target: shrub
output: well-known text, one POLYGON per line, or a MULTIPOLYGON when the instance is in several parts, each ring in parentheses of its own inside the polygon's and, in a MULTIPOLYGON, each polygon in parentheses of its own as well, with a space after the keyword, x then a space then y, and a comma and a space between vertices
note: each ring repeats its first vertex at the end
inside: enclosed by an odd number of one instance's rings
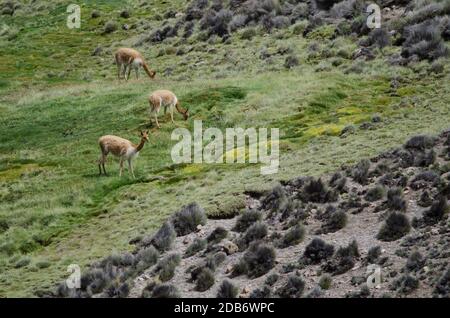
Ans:
POLYGON ((162 259, 158 262, 154 271, 158 275, 160 280, 163 282, 165 282, 169 280, 174 276, 176 267, 178 266, 181 260, 181 258, 179 254, 174 253, 168 255, 162 259))
POLYGON ((386 29, 382 28, 376 28, 370 32, 366 41, 364 41, 364 45, 367 46, 372 46, 374 45, 380 49, 382 49, 390 44, 390 35, 386 29))
POLYGON ((183 236, 191 233, 197 230, 197 225, 204 225, 206 222, 206 216, 204 211, 197 203, 193 203, 185 206, 172 217, 172 222, 176 232, 178 236, 183 236))
POLYGON ((269 286, 264 285, 262 288, 257 288, 252 291, 249 297, 252 298, 260 299, 269 298, 271 297, 272 291, 269 286))
POLYGON ((379 258, 381 255, 381 248, 380 246, 376 246, 369 249, 368 254, 366 259, 369 264, 375 264, 377 263, 379 258))
POLYGON ((220 284, 217 294, 217 298, 235 298, 238 296, 239 290, 230 280, 226 279, 220 284))
POLYGON ((442 38, 438 20, 434 19, 432 20, 428 20, 424 22, 407 27, 405 30, 404 38, 406 39, 403 45, 402 56, 405 57, 410 57, 414 55, 418 56, 421 59, 426 59, 431 61, 443 57, 448 56, 449 51, 442 38))
POLYGON ((254 241, 262 239, 267 236, 268 232, 267 227, 263 222, 258 221, 248 228, 247 230, 240 239, 239 238, 238 244, 241 248, 245 248, 249 244, 254 241))
POLYGON ((241 32, 240 33, 240 38, 243 40, 250 40, 257 35, 256 29, 252 27, 250 27, 245 29, 241 32))
POLYGON ((297 224, 288 230, 286 234, 284 235, 279 244, 279 248, 284 248, 295 245, 299 244, 304 238, 305 234, 305 229, 301 224, 297 224))
POLYGON ((100 293, 105 287, 108 283, 110 279, 105 273, 105 272, 100 269, 93 269, 81 275, 80 282, 80 287, 82 291, 87 291, 89 295, 100 293))
POLYGON ((277 210, 281 205, 287 198, 287 195, 285 190, 284 189, 281 185, 276 185, 262 200, 262 206, 264 209, 271 210, 277 210))
POLYGON ((222 227, 219 226, 210 233, 207 238, 207 242, 210 244, 214 244, 218 243, 222 240, 226 238, 228 234, 228 231, 222 227))
POLYGON ((232 32, 236 31, 236 30, 241 28, 245 26, 247 22, 248 16, 245 14, 236 14, 238 15, 234 15, 229 24, 230 30, 232 32))
POLYGON ((291 21, 288 17, 282 16, 276 16, 272 18, 272 23, 273 27, 277 29, 281 29, 289 27, 291 25, 291 21))
POLYGON ((447 269, 442 275, 439 279, 435 287, 433 292, 436 296, 440 297, 444 297, 448 298, 450 295, 450 269, 447 269))
POLYGON ((298 194, 300 199, 304 202, 309 202, 322 203, 333 202, 337 200, 337 194, 334 190, 329 190, 324 184, 321 179, 316 180, 312 178, 303 188, 298 194))
POLYGON ((276 254, 274 248, 271 246, 263 243, 257 242, 253 242, 250 246, 248 251, 244 254, 243 259, 246 264, 247 268, 247 276, 250 278, 254 278, 259 277, 267 273, 271 269, 275 266, 275 262, 276 254))
POLYGON ((93 10, 91 13, 91 18, 95 18, 93 19, 100 17, 101 15, 99 11, 97 10, 93 10))
POLYGON ((402 189, 398 188, 392 188, 388 190, 386 203, 388 208, 391 210, 398 211, 405 211, 407 207, 407 203, 406 202, 403 198, 403 193, 402 189))
POLYGON ((109 33, 115 32, 118 28, 117 23, 113 21, 109 21, 105 24, 104 29, 104 33, 108 34, 109 33))
POLYGON ((406 269, 409 271, 416 271, 422 268, 425 264, 425 260, 420 252, 416 251, 415 250, 409 257, 406 264, 406 269))
POLYGON ((31 259, 27 257, 25 257, 20 259, 14 264, 14 268, 21 268, 26 266, 30 264, 31 263, 31 259))
POLYGON ((417 289, 419 285, 419 281, 414 277, 408 274, 404 274, 393 283, 394 288, 398 290, 399 292, 404 294, 408 294, 417 289))
POLYGON ((35 264, 38 269, 42 269, 50 267, 51 263, 48 261, 40 261, 35 264))
POLYGON ((324 241, 318 238, 314 238, 306 247, 303 256, 303 258, 308 262, 306 263, 317 264, 324 260, 325 260, 332 256, 334 252, 334 248, 333 245, 325 243, 324 241))
POLYGON ((365 200, 372 202, 380 200, 383 198, 385 191, 384 187, 378 185, 373 187, 368 190, 365 196, 365 200))
POLYGON ((365 184, 367 181, 369 174, 370 163, 369 160, 365 159, 365 160, 360 161, 352 171, 352 178, 357 182, 361 184, 365 184))
POLYGON ((433 204, 433 200, 429 191, 427 190, 426 190, 422 192, 418 201, 418 205, 422 207, 428 207, 432 205, 433 204))
POLYGON ((269 286, 273 286, 278 280, 279 279, 279 275, 275 273, 274 273, 270 275, 266 278, 265 283, 265 284, 269 286))
POLYGON ((196 238, 187 248, 185 252, 184 257, 190 257, 196 254, 207 247, 207 241, 204 239, 202 239, 196 238))
POLYGON ((355 264, 355 260, 359 255, 358 246, 356 241, 354 240, 346 247, 340 247, 336 252, 333 258, 322 266, 325 271, 332 273, 336 275, 342 274, 353 268, 355 264))
POLYGON ((290 56, 287 56, 284 63, 284 67, 288 69, 290 69, 294 67, 299 65, 299 61, 297 57, 293 55, 288 55, 290 56))
POLYGON ((161 284, 161 285, 154 286, 152 294, 152 298, 180 298, 180 295, 176 287, 172 285, 168 284, 161 284))
POLYGON ((210 288, 214 285, 215 281, 214 273, 208 268, 203 268, 202 270, 197 277, 196 284, 196 290, 200 292, 204 292, 210 288))
POLYGON ((399 239, 405 235, 409 232, 411 228, 410 223, 408 219, 404 214, 394 212, 389 215, 384 224, 381 228, 377 236, 378 239, 382 241, 394 241, 399 239))
POLYGON ((305 283, 304 282, 299 276, 295 275, 290 275, 287 280, 286 284, 279 289, 277 290, 277 294, 282 298, 300 298, 303 293, 305 287, 305 283))
POLYGON ((332 17, 337 19, 342 18, 349 19, 359 14, 362 10, 361 5, 360 7, 360 2, 356 0, 343 0, 345 1, 338 2, 334 4, 330 10, 330 14, 332 17))
POLYGON ((128 19, 130 17, 130 13, 129 10, 122 10, 120 13, 120 17, 123 18, 128 19))
MULTIPOLYGON (((173 243, 176 237, 176 233, 171 223, 169 222, 165 222, 155 235, 151 238, 150 243, 154 245, 158 250, 162 252, 163 251, 169 250, 173 243)), ((146 245, 146 241, 144 238, 144 245, 146 245)))
POLYGON ((332 282, 332 278, 329 274, 325 274, 321 276, 319 282, 319 286, 324 290, 328 290, 331 286, 332 282))
POLYGON ((247 210, 244 212, 237 218, 236 223, 233 229, 235 231, 240 232, 244 232, 252 225, 256 222, 261 220, 262 216, 261 213, 255 210, 247 210))
POLYGON ((152 246, 150 246, 139 251, 136 257, 136 261, 140 267, 144 268, 148 268, 156 263, 159 257, 159 253, 157 249, 152 246))
POLYGON ((405 147, 405 148, 409 149, 422 150, 428 149, 433 147, 435 142, 434 138, 424 135, 419 135, 413 137, 406 142, 405 147))
POLYGON ((106 295, 109 297, 114 298, 124 298, 128 297, 130 291, 130 287, 128 283, 126 282, 121 283, 119 282, 115 282, 109 286, 106 291, 106 295))
POLYGON ((327 217, 326 222, 322 225, 320 230, 318 231, 321 233, 333 233, 338 231, 346 226, 347 222, 347 216, 345 212, 340 210, 339 211, 331 212, 327 217))
POLYGON ((423 217, 424 222, 429 225, 431 224, 435 224, 444 218, 447 213, 448 213, 450 208, 449 207, 447 202, 447 198, 443 196, 440 196, 432 205, 429 209, 424 212, 423 217))

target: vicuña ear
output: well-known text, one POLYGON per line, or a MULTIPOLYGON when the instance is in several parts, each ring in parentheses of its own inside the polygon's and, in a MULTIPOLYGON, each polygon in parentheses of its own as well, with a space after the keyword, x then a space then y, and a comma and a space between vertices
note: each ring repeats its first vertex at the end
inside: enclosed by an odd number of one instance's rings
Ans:
POLYGON ((143 136, 143 131, 140 131, 140 136, 143 136))

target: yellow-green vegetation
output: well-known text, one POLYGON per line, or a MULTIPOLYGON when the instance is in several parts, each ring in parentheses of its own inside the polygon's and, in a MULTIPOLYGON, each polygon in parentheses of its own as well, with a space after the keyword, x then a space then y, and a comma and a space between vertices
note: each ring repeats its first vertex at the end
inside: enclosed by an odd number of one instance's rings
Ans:
MULTIPOLYGON (((449 75, 429 75, 425 63, 419 71, 407 68, 388 66, 382 56, 363 64, 363 72, 347 72, 355 62, 342 56, 349 56, 355 45, 348 39, 327 40, 313 54, 310 50, 311 41, 289 29, 274 31, 269 37, 257 32, 247 41, 236 32, 226 44, 219 41, 198 42, 196 36, 178 43, 176 38, 157 44, 145 44, 139 47, 159 76, 154 82, 146 78, 121 84, 115 79, 116 69, 111 57, 115 47, 134 45, 145 31, 139 27, 103 35, 103 25, 110 20, 131 25, 144 21, 147 32, 159 24, 165 10, 182 8, 184 1, 151 1, 151 5, 141 6, 128 2, 106 1, 83 1, 81 30, 70 30, 65 27, 66 2, 43 2, 43 8, 4 18, 4 23, 18 32, 13 39, 0 36, 0 296, 30 296, 41 290, 51 288, 66 276, 67 265, 75 263, 85 268, 91 262, 114 252, 133 249, 129 242, 132 238, 153 232, 172 213, 185 204, 196 201, 204 207, 210 217, 224 217, 241 212, 245 203, 244 191, 267 189, 276 182, 304 174, 316 175, 359 160, 400 144, 410 135, 418 133, 436 133, 447 127, 450 101, 449 75), (177 115, 176 126, 193 130, 193 120, 203 120, 203 127, 255 127, 280 128, 280 169, 278 174, 261 177, 258 165, 173 165, 170 155, 172 146, 171 133, 174 128, 168 117, 160 120, 163 129, 157 130, 150 124, 147 97, 150 92, 161 88, 173 90, 192 115, 186 123, 177 115), (115 134, 137 142, 139 129, 151 128, 150 142, 145 146, 135 164, 136 181, 127 175, 119 179, 117 160, 110 158, 107 165, 108 177, 98 177, 97 160, 100 153, 96 140, 104 134, 115 134), (373 123, 370 130, 357 128, 353 134, 342 134, 344 128, 371 122, 374 115, 381 116, 381 122, 373 123), (299 58, 300 64, 288 70, 284 65, 286 50, 299 58), (393 77, 402 77, 404 81, 398 90, 390 86, 393 77), (131 11, 130 19, 120 18, 119 13, 127 7, 131 11), (106 49, 102 55, 91 56, 97 45, 106 49), (335 56, 341 56, 342 64, 331 66, 335 56), (319 61, 331 65, 325 69, 317 70, 319 61), (92 10, 100 11, 100 18, 90 18, 92 10), (262 50, 269 53, 269 59, 260 58, 262 50), (174 53, 182 47, 185 54, 174 53)), ((324 27, 315 35, 328 39, 331 29, 324 27)))

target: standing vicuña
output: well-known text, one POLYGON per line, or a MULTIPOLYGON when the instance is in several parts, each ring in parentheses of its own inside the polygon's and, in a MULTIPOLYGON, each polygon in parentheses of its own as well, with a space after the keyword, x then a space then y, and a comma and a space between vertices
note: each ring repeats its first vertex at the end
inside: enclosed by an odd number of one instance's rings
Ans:
POLYGON ((127 81, 130 76, 131 69, 133 68, 135 71, 137 80, 139 77, 139 68, 143 67, 148 76, 153 79, 157 73, 154 71, 149 69, 149 68, 141 54, 137 51, 133 49, 129 48, 120 48, 115 54, 115 58, 118 69, 118 79, 121 80, 121 72, 127 81))
POLYGON ((107 175, 105 168, 105 164, 107 156, 110 152, 115 156, 120 157, 120 171, 119 175, 122 176, 124 159, 128 161, 129 171, 134 179, 135 177, 132 164, 132 160, 139 154, 140 150, 144 147, 145 143, 149 141, 148 137, 149 131, 140 132, 141 140, 138 145, 135 145, 128 140, 122 138, 117 136, 109 135, 104 136, 99 139, 99 144, 101 151, 101 156, 99 162, 99 168, 100 176, 102 173, 102 167, 105 175, 107 175))
POLYGON ((179 113, 183 115, 185 121, 189 118, 189 110, 181 107, 179 102, 175 94, 167 90, 159 90, 154 92, 149 96, 150 112, 154 114, 157 127, 160 128, 158 120, 158 114, 161 108, 164 107, 164 115, 167 111, 167 107, 169 107, 172 123, 174 123, 174 108, 176 108, 179 113))

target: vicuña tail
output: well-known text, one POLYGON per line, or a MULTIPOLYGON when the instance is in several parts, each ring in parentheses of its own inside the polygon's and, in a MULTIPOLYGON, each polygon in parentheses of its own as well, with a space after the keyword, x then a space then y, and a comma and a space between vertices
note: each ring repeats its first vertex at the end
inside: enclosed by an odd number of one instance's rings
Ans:
POLYGON ((152 73, 152 72, 146 63, 144 61, 143 66, 143 67, 145 71, 150 78, 153 78, 154 77, 154 73, 152 73))

